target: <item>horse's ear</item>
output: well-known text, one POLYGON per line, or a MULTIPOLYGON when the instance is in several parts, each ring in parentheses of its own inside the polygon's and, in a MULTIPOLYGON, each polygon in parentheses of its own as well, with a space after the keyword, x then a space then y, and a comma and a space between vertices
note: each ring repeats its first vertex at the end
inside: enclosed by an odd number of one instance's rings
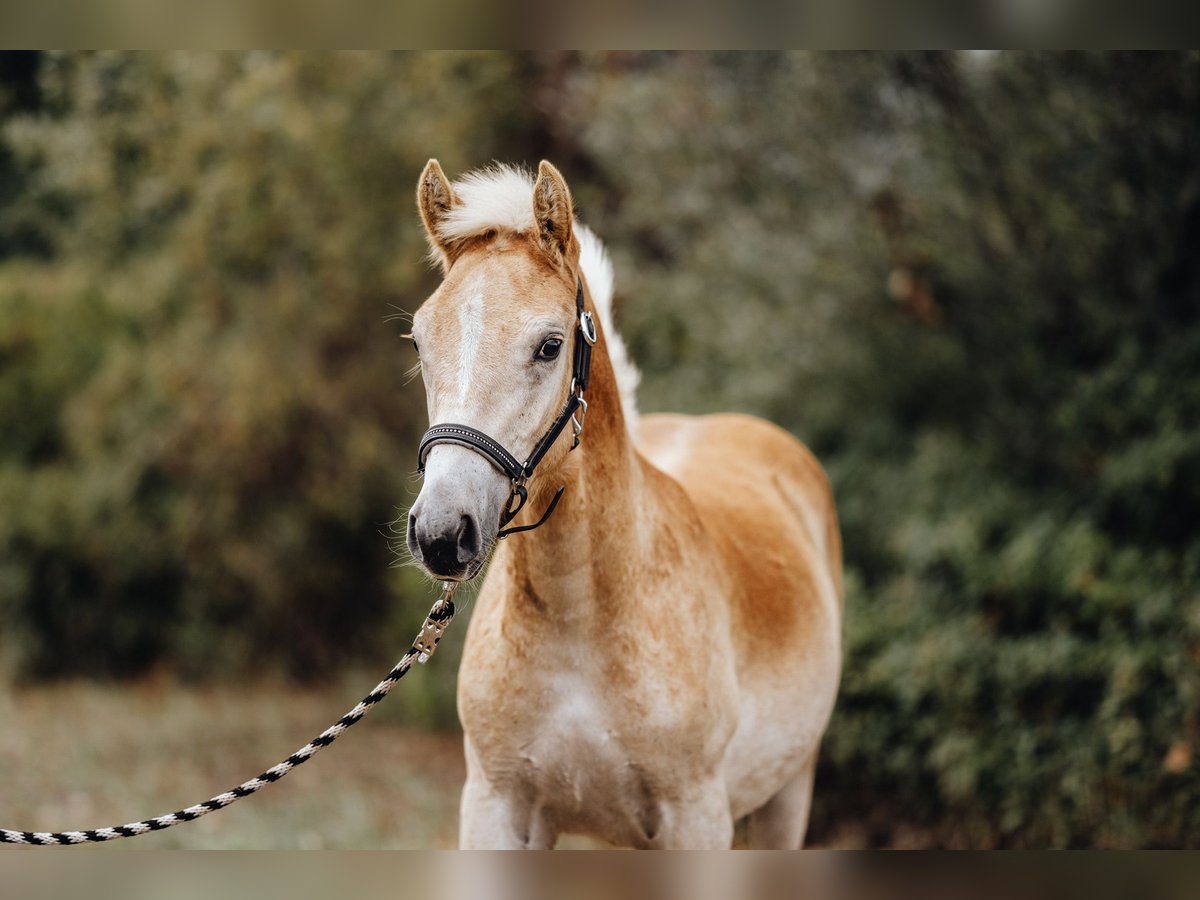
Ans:
POLYGON ((450 183, 436 159, 429 159, 421 175, 417 188, 417 203, 431 249, 431 254, 441 265, 444 273, 448 268, 453 260, 454 245, 441 237, 440 225, 444 218, 458 202, 450 183))
POLYGON ((573 238, 573 210, 570 192, 562 175, 553 165, 544 160, 539 163, 538 173, 533 190, 533 207, 537 238, 543 248, 555 262, 566 262, 570 260, 573 238))

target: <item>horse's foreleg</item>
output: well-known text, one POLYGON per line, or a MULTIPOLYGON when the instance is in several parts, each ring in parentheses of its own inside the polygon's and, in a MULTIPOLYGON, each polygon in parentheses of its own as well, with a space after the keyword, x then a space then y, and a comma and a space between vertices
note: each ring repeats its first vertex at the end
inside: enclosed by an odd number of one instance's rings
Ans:
POLYGON ((704 786, 683 800, 662 805, 662 830, 652 845, 660 849, 729 849, 732 843, 733 827, 728 798, 723 781, 704 786))
POLYGON ((469 773, 463 791, 460 809, 459 843, 461 849, 552 849, 557 837, 540 812, 524 799, 495 789, 480 775, 469 773))
POLYGON ((815 770, 816 752, 802 771, 790 781, 763 806, 750 815, 748 841, 750 849, 800 849, 803 845, 809 817, 815 770))

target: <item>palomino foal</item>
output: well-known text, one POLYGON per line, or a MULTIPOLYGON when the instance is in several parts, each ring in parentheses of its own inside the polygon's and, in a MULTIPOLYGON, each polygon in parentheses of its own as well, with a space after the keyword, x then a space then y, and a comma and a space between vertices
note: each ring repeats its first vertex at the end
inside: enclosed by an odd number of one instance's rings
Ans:
MULTIPOLYGON (((586 834, 617 845, 670 848, 729 848, 735 819, 749 814, 752 847, 794 848, 803 844, 819 742, 833 708, 840 672, 840 540, 831 493, 819 463, 797 440, 769 423, 742 415, 636 417, 631 404, 636 375, 611 324, 612 270, 598 239, 574 220, 569 190, 558 170, 543 161, 536 178, 502 167, 470 175, 453 186, 432 159, 418 182, 418 203, 433 252, 446 278, 413 319, 432 424, 465 424, 521 461, 528 457, 576 390, 577 297, 599 320, 579 444, 572 453, 574 426, 563 428, 528 481, 529 502, 513 524, 534 524, 564 485, 561 502, 541 528, 499 543, 469 626, 457 691, 468 771, 461 804, 460 845, 469 848, 550 848, 562 833, 586 834)), ((427 451, 424 486, 409 516, 407 542, 414 556, 439 580, 468 580, 480 573, 494 546, 514 483, 489 450, 442 441, 427 451)))

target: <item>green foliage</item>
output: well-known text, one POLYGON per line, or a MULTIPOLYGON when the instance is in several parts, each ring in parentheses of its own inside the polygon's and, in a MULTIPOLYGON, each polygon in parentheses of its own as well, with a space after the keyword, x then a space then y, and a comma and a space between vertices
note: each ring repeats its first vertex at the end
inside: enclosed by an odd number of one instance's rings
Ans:
MULTIPOLYGON (((97 55, 44 59, 38 113, 11 114, 4 137, 23 181, 0 221, 20 223, 24 251, 0 267, 0 614, 7 663, 22 674, 133 673, 163 662, 198 678, 266 665, 313 675, 353 657, 395 651, 432 596, 416 573, 390 571, 385 525, 412 496, 413 446, 425 419, 420 388, 403 382, 411 358, 381 318, 396 306, 412 309, 432 284, 410 198, 416 172, 434 154, 454 173, 490 160, 556 159, 570 178, 583 216, 608 242, 618 267, 618 320, 644 373, 643 408, 756 411, 794 430, 826 463, 837 492, 847 560, 846 668, 840 701, 824 749, 812 833, 820 841, 859 828, 870 842, 921 841, 954 846, 1197 846, 1200 833, 1200 379, 1200 60, 1195 54, 551 55, 97 55)), ((436 681, 402 701, 405 715, 442 725, 453 721, 451 684, 436 681)))
POLYGON ((134 673, 163 660, 196 677, 280 666, 309 677, 369 649, 394 652, 396 634, 380 633, 398 592, 418 622, 429 590, 391 577, 388 525, 412 496, 413 449, 425 415, 419 389, 402 389, 412 356, 383 318, 420 298, 430 285, 412 202, 415 174, 433 149, 460 166, 465 148, 486 148, 500 156, 521 113, 506 57, 98 54, 50 58, 42 75, 48 111, 9 123, 8 141, 27 166, 24 219, 37 222, 57 255, 53 266, 11 265, 0 273, 0 491, 6 514, 0 541, 0 600, 12 665, 25 674, 134 673))
POLYGON ((917 832, 933 843, 980 846, 1195 845, 1200 838, 1200 776, 1190 758, 1200 747, 1200 481, 1200 262, 1200 64, 1195 55, 1002 55, 985 59, 937 55, 693 58, 580 74, 570 110, 614 203, 599 207, 600 232, 617 238, 624 328, 644 369, 643 404, 650 408, 752 408, 786 425, 810 443, 829 468, 839 501, 847 559, 847 653, 843 686, 819 776, 813 835, 826 838, 850 821, 884 844, 917 832))

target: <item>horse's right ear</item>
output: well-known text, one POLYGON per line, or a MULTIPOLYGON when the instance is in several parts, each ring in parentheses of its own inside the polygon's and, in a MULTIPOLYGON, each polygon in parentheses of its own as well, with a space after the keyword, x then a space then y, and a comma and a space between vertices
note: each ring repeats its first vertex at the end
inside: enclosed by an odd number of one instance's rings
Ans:
POLYGON ((417 188, 417 203, 431 250, 431 257, 441 265, 444 274, 449 268, 454 256, 454 244, 441 237, 440 226, 445 217, 458 202, 450 183, 436 159, 430 159, 421 174, 417 188))

